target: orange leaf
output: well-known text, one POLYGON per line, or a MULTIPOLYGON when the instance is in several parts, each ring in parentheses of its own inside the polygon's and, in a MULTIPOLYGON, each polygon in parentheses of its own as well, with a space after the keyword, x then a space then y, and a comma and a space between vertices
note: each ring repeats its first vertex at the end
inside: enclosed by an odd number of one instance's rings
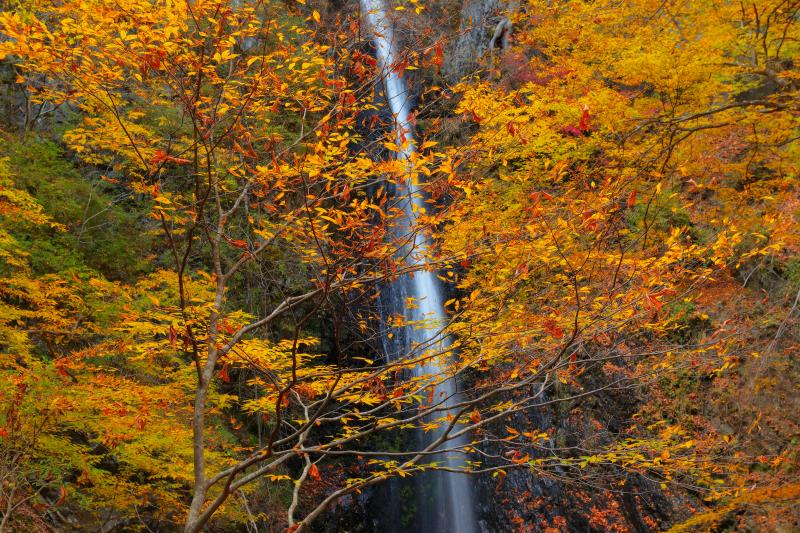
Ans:
POLYGON ((151 165, 152 164, 157 165, 165 161, 168 156, 166 152, 164 150, 158 149, 150 160, 151 165))
POLYGON ((477 409, 473 409, 473 410, 470 414, 470 418, 472 422, 478 424, 481 420, 481 416, 478 410, 477 409))
POLYGON ((218 375, 224 382, 229 383, 231 380, 228 371, 228 365, 226 362, 222 367, 218 374, 218 375))
POLYGON ((170 325, 168 333, 168 336, 171 347, 175 348, 176 344, 177 336, 177 332, 174 327, 170 325))
POLYGON ((68 495, 67 489, 63 486, 61 486, 59 492, 59 497, 57 501, 55 502, 54 506, 59 506, 63 504, 66 500, 68 495))
POLYGON ((629 208, 633 208, 635 204, 637 195, 637 191, 633 190, 628 197, 627 202, 627 207, 629 208))
POLYGON ((177 164, 190 164, 192 161, 188 159, 169 156, 168 157, 167 155, 166 160, 177 164))
POLYGON ((544 322, 543 327, 544 330, 558 340, 564 336, 564 330, 558 326, 556 322, 552 319, 547 318, 544 322))

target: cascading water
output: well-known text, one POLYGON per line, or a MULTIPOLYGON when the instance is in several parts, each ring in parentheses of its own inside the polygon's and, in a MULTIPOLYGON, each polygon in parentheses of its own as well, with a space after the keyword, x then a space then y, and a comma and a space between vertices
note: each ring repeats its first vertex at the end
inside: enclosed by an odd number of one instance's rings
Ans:
MULTIPOLYGON (((390 357, 400 357, 413 353, 441 354, 418 366, 415 371, 417 376, 441 381, 435 385, 433 397, 442 410, 431 416, 438 419, 448 416, 450 407, 461 401, 455 376, 440 380, 447 366, 439 361, 448 356, 450 340, 440 332, 447 319, 443 303, 443 288, 434 271, 424 268, 430 243, 429 238, 415 227, 416 214, 424 211, 423 195, 413 177, 413 157, 415 149, 411 119, 411 103, 404 80, 395 68, 397 52, 392 25, 388 18, 388 9, 383 0, 360 0, 363 13, 371 32, 383 83, 385 97, 394 118, 397 135, 397 145, 402 148, 396 157, 406 164, 407 176, 404 184, 399 185, 396 199, 404 214, 393 230, 395 237, 409 241, 405 248, 406 262, 423 268, 398 280, 391 289, 391 312, 402 314, 408 324, 387 343, 392 346, 386 351, 390 357), (408 307, 407 298, 412 299, 415 305, 408 307)), ((436 471, 425 475, 425 482, 430 484, 431 494, 418 499, 418 526, 421 531, 463 533, 474 533, 477 528, 469 478, 464 474, 436 471)), ((441 453, 432 460, 450 469, 463 469, 465 465, 464 453, 441 453)), ((441 438, 444 427, 426 434, 421 432, 420 439, 424 445, 441 438)), ((468 444, 467 436, 462 435, 444 443, 443 448, 458 448, 468 444)))

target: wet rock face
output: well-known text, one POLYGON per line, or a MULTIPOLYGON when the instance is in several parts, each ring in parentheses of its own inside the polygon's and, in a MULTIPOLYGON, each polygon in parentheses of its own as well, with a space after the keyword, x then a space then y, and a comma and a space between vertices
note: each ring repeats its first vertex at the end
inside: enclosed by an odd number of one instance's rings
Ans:
POLYGON ((615 492, 537 475, 522 469, 508 474, 498 489, 496 480, 482 480, 478 486, 478 491, 497 492, 495 497, 481 500, 480 519, 482 530, 487 532, 516 531, 534 532, 571 531, 603 532, 608 531, 629 531, 639 533, 662 530, 661 524, 667 520, 671 506, 668 500, 657 495, 657 485, 648 483, 639 478, 626 483, 626 493, 615 492))
MULTIPOLYGON (((663 492, 657 483, 638 475, 605 469, 583 469, 552 467, 543 473, 525 466, 506 469, 506 476, 478 476, 475 483, 476 501, 480 502, 478 512, 482 532, 514 531, 531 532, 576 531, 599 532, 613 531, 642 533, 662 530, 676 520, 677 515, 682 515, 674 500, 663 492)), ((590 448, 590 443, 598 444, 611 439, 635 411, 636 394, 626 393, 604 393, 589 397, 583 402, 558 402, 519 413, 487 431, 504 436, 507 426, 520 431, 548 432, 551 437, 544 447, 523 450, 532 457, 581 455, 576 450, 590 448)), ((501 457, 505 451, 499 440, 487 439, 485 449, 489 456, 501 457)), ((557 398, 558 390, 553 390, 541 403, 557 398)))
MULTIPOLYGON (((591 532, 604 533, 608 531, 642 533, 662 530, 685 516, 685 503, 663 492, 657 483, 637 475, 589 469, 584 470, 552 469, 544 473, 524 468, 508 469, 506 476, 479 475, 470 477, 473 487, 478 530, 482 533, 521 532, 591 532)), ((531 409, 499 422, 486 432, 505 436, 507 425, 519 431, 545 431, 551 434, 550 447, 559 449, 550 452, 530 449, 525 452, 540 456, 557 451, 562 456, 569 456, 569 450, 597 438, 613 438, 611 433, 599 436, 596 422, 599 418, 606 432, 622 427, 636 407, 635 394, 628 393, 604 394, 588 399, 582 404, 554 404, 531 409)), ((335 532, 414 533, 432 531, 422 520, 418 504, 422 484, 408 478, 391 480, 368 489, 362 494, 340 501, 313 531, 335 532)), ((500 457, 507 451, 502 444, 486 437, 481 446, 488 455, 500 457)))
POLYGON ((313 532, 326 533, 400 533, 425 531, 419 520, 417 505, 416 484, 409 478, 404 479, 392 479, 366 489, 359 495, 353 495, 343 498, 320 519, 312 528, 313 532))
POLYGON ((444 63, 444 74, 451 81, 457 81, 465 75, 473 71, 483 55, 489 50, 499 24, 505 19, 503 12, 509 10, 510 4, 502 0, 464 0, 461 11, 461 16, 456 38, 454 43, 448 51, 444 63))

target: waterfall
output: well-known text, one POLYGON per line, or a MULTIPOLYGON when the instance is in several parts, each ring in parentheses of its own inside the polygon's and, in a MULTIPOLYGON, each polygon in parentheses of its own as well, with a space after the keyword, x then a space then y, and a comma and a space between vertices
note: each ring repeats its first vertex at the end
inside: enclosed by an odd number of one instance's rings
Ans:
MULTIPOLYGON (((426 256, 431 245, 429 237, 414 227, 417 213, 424 212, 424 199, 413 176, 413 157, 415 149, 411 119, 411 104, 404 78, 394 69, 397 59, 397 45, 384 0, 360 0, 361 8, 371 33, 383 83, 385 97, 395 121, 399 151, 396 156, 407 168, 405 183, 399 185, 395 198, 402 207, 403 215, 393 231, 396 238, 410 240, 404 251, 411 265, 423 267, 411 275, 407 275, 398 280, 391 289, 390 312, 402 314, 408 324, 387 343, 389 357, 402 357, 414 352, 443 354, 417 366, 415 373, 418 377, 430 376, 432 381, 443 375, 447 370, 443 360, 448 356, 451 340, 440 332, 446 323, 443 289, 440 281, 432 270, 425 268, 426 256), (407 309, 407 298, 412 298, 415 305, 407 309)), ((477 528, 470 480, 466 474, 434 471, 423 475, 423 482, 429 484, 433 494, 418 497, 418 524, 421 531, 463 533, 473 533, 477 528)), ((448 409, 431 416, 441 419, 450 413, 449 408, 460 401, 456 377, 451 376, 434 387, 433 401, 448 409)), ((438 464, 453 469, 464 469, 465 463, 464 454, 444 453, 433 458, 438 464)), ((420 431, 420 441, 425 445, 442 436, 444 428, 426 434, 420 431)), ((458 447, 467 445, 469 441, 465 435, 444 443, 444 447, 458 447)))

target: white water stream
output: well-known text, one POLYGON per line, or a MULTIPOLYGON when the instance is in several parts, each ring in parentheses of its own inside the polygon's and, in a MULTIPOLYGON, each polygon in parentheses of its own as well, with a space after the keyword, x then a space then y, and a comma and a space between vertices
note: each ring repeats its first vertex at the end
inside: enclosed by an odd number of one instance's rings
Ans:
MULTIPOLYGON (((408 255, 407 262, 415 266, 424 266, 431 244, 429 238, 416 228, 416 216, 425 210, 424 198, 412 174, 415 149, 411 119, 411 103, 404 79, 394 68, 397 63, 397 45, 389 16, 390 10, 383 0, 360 0, 361 8, 372 36, 383 84, 385 96, 394 119, 397 133, 397 144, 402 150, 395 156, 406 164, 407 176, 405 184, 399 185, 395 200, 402 205, 404 216, 394 229, 395 238, 410 240, 405 251, 408 255)), ((395 357, 407 355, 412 352, 442 354, 417 367, 415 373, 420 377, 431 376, 431 380, 440 379, 447 366, 440 361, 449 356, 450 339, 440 332, 448 320, 444 308, 443 288, 434 271, 423 268, 398 281, 392 299, 391 312, 402 314, 410 325, 405 326, 404 332, 396 337, 398 344, 389 354, 395 357), (415 304, 409 307, 406 298, 411 298, 415 304)), ((464 474, 437 471, 422 477, 431 484, 431 497, 417 498, 418 526, 425 532, 440 533, 474 533, 477 529, 470 478, 464 474)), ((448 411, 439 411, 433 418, 445 418, 449 413, 449 408, 461 401, 455 377, 451 377, 434 387, 434 403, 440 403, 448 411)), ((464 454, 444 453, 433 458, 439 465, 452 469, 463 469, 465 464, 464 454)), ((422 444, 428 444, 441 437, 444 427, 426 434, 420 431, 422 444)), ((465 435, 443 443, 442 448, 456 448, 469 444, 465 435)))

